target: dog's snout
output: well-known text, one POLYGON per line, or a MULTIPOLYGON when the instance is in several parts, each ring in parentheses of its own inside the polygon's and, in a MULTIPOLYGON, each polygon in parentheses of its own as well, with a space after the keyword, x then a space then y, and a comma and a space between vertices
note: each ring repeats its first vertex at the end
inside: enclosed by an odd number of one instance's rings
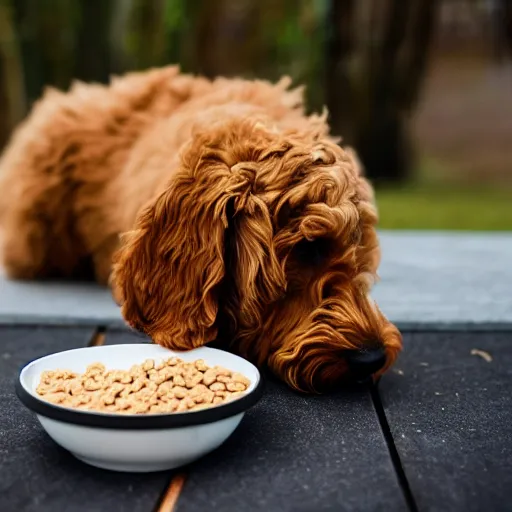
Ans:
POLYGON ((363 380, 370 377, 384 366, 386 362, 386 354, 383 348, 374 348, 350 351, 348 352, 346 357, 348 366, 351 374, 356 380, 363 380))

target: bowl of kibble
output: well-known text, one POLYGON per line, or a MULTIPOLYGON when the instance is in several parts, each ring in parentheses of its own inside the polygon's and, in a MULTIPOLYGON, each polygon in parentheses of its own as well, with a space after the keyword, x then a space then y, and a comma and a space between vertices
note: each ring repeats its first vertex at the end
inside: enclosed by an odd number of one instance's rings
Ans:
POLYGON ((231 353, 203 346, 187 352, 174 352, 160 346, 145 343, 135 344, 89 347, 52 354, 33 361, 21 370, 16 386, 18 397, 24 405, 35 413, 41 424, 52 439, 82 461, 95 466, 116 471, 145 472, 171 469, 190 463, 217 448, 234 432, 247 410, 258 402, 262 395, 262 380, 258 369, 249 362, 231 353))

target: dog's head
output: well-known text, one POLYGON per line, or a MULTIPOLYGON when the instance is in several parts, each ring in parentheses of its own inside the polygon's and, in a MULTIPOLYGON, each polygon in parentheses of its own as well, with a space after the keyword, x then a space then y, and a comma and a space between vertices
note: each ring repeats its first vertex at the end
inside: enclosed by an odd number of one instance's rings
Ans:
POLYGON ((219 337, 235 344, 238 352, 260 363, 265 363, 293 388, 306 391, 325 391, 348 377, 360 378, 381 373, 391 365, 401 347, 401 336, 368 296, 379 261, 379 248, 375 228, 377 219, 371 187, 361 175, 354 155, 331 141, 322 131, 273 130, 252 120, 235 119, 197 133, 183 152, 179 172, 173 176, 166 190, 139 215, 133 231, 125 234, 123 244, 116 256, 112 282, 125 319, 134 328, 148 334, 155 342, 175 349, 186 350, 203 345, 219 337))

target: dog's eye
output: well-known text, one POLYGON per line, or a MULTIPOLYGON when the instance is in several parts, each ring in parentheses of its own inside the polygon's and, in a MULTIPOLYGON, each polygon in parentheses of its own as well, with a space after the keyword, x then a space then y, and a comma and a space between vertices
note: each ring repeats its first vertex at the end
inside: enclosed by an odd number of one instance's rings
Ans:
POLYGON ((304 240, 300 241, 294 248, 294 254, 297 260, 301 265, 308 266, 318 266, 324 263, 328 258, 332 248, 332 241, 325 238, 319 238, 312 241, 304 240))

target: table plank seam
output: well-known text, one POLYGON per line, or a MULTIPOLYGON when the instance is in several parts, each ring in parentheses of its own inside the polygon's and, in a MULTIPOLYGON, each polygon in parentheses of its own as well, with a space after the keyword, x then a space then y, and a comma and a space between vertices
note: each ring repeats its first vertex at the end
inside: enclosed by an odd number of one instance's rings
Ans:
POLYGON ((154 512, 175 512, 177 508, 178 502, 187 479, 187 474, 183 472, 175 475, 171 479, 156 507, 154 512))
MULTIPOLYGON (((175 512, 178 500, 180 496, 187 477, 187 473, 178 473, 171 477, 167 484, 164 486, 160 496, 157 500, 152 512, 175 512)), ((107 337, 111 337, 112 333, 111 329, 104 325, 98 327, 89 344, 89 346, 99 346, 108 343, 107 337)), ((124 336, 128 333, 123 331, 124 336)))
POLYGON ((394 469, 396 473, 398 482, 402 491, 408 507, 411 512, 418 512, 418 508, 404 469, 401 461, 400 456, 395 444, 378 389, 377 385, 372 385, 370 391, 373 404, 384 439, 391 458, 394 469))
POLYGON ((87 344, 88 347, 99 346, 104 345, 105 341, 106 333, 106 328, 102 326, 98 326, 93 333, 90 339, 87 344))

